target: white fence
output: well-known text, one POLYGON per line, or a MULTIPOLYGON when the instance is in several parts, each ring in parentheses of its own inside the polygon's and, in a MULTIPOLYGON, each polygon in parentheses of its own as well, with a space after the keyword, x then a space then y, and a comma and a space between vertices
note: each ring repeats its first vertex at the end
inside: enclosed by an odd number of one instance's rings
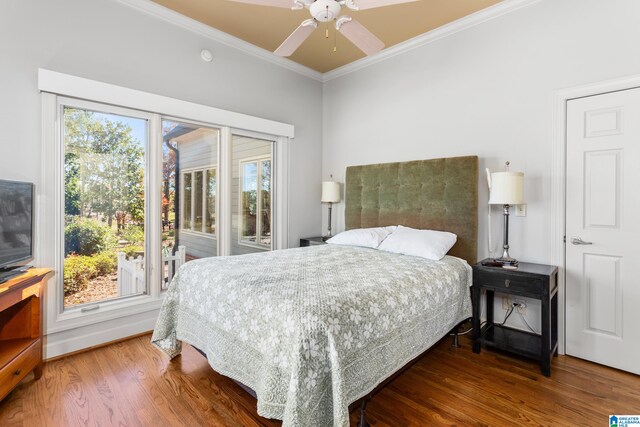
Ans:
POLYGON ((124 296, 131 295, 143 292, 145 289, 145 283, 144 262, 142 256, 134 257, 127 259, 126 254, 122 252, 117 252, 117 259, 118 263, 117 270, 117 296, 124 296))
MULTIPOLYGON (((118 263, 117 268, 117 296, 123 296, 132 295, 146 291, 145 282, 144 261, 142 256, 127 258, 125 253, 118 251, 117 258, 118 263)), ((162 269, 163 275, 162 290, 167 288, 180 266, 185 263, 186 257, 186 246, 179 246, 175 255, 162 256, 162 269)))
POLYGON ((176 272, 177 272, 181 265, 185 263, 186 259, 186 247, 181 245, 180 245, 177 252, 173 255, 165 256, 162 257, 162 265, 163 275, 162 290, 167 289, 173 278, 176 272))

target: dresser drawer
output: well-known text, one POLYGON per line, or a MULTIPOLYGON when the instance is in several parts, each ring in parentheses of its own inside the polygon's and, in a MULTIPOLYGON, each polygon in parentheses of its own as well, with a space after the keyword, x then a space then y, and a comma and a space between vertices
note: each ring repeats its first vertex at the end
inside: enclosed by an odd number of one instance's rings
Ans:
POLYGON ((40 340, 38 339, 6 365, 0 369, 0 400, 7 394, 30 372, 34 369, 41 360, 40 348, 40 340))
POLYGON ((497 291, 503 290, 510 293, 533 294, 537 297, 543 292, 544 284, 542 279, 534 279, 530 277, 522 277, 516 274, 510 274, 504 270, 498 270, 495 272, 481 271, 477 272, 478 276, 477 280, 480 285, 485 288, 489 287, 497 291))

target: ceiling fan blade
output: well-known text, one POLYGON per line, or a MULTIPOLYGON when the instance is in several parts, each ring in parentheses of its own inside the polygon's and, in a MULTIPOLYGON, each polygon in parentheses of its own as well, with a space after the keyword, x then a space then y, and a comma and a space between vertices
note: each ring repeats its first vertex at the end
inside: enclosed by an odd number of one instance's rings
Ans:
POLYGON ((365 54, 370 55, 378 52, 384 48, 385 44, 361 24, 359 22, 348 17, 341 17, 337 19, 336 28, 357 47, 365 53, 365 54))
POLYGON ((287 57, 294 53, 298 48, 311 34, 317 27, 317 22, 311 18, 303 22, 274 52, 276 55, 280 56, 287 57))
POLYGON ((290 9, 294 6, 294 1, 290 0, 228 0, 230 1, 249 4, 255 5, 268 6, 285 8, 290 9))
POLYGON ((381 7, 399 4, 413 2, 419 0, 355 0, 354 3, 358 10, 363 10, 381 7))

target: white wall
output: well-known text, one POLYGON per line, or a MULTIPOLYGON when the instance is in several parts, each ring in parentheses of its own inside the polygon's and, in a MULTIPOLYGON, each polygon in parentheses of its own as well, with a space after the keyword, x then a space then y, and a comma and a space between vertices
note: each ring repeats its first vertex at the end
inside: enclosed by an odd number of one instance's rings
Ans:
POLYGON ((299 236, 316 232, 320 220, 318 183, 320 179, 321 131, 321 83, 135 10, 113 0, 23 0, 19 1, 3 1, 0 6, 0 142, 0 177, 38 182, 40 178, 40 99, 37 89, 37 71, 39 67, 149 92, 292 124, 296 126, 296 136, 292 143, 291 191, 291 214, 290 235, 291 243, 297 245, 299 236), (208 64, 201 61, 199 53, 202 48, 209 48, 215 55, 214 61, 208 64))
MULTIPOLYGON (((322 125, 320 121, 322 88, 321 83, 128 7, 114 0, 21 0, 0 2, 0 166, 0 178, 40 182, 40 146, 41 140, 40 97, 37 88, 37 71, 39 67, 278 121, 295 125, 296 137, 291 144, 290 239, 292 245, 297 246, 299 236, 315 234, 320 222, 319 190, 322 125), (201 61, 199 53, 202 48, 209 48, 215 55, 214 61, 208 64, 201 61)), ((72 351, 74 343, 59 346, 60 351, 72 351)), ((100 342, 101 337, 97 336, 88 344, 100 342)), ((150 317, 145 324, 152 327, 154 322, 150 317)), ((103 331, 114 325, 103 325, 103 331)))
MULTIPOLYGON (((487 191, 483 169, 499 170, 507 159, 512 162, 512 170, 524 171, 528 212, 525 218, 511 217, 510 237, 511 255, 523 260, 545 263, 551 262, 551 148, 554 93, 560 89, 640 73, 640 57, 637 46, 640 35, 640 3, 636 0, 543 0, 532 5, 328 82, 324 85, 323 128, 323 180, 333 173, 335 180, 344 182, 345 167, 352 165, 477 154, 480 158, 479 257, 487 256, 487 191)), ((500 244, 502 231, 500 209, 494 209, 493 241, 500 244)), ((344 204, 334 209, 334 229, 342 230, 344 226, 344 204)))

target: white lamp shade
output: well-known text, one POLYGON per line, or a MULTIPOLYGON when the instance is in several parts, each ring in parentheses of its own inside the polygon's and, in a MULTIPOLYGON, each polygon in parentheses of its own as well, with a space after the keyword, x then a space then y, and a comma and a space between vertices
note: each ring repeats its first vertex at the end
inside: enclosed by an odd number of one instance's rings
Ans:
POLYGON ((524 173, 520 172, 499 172, 491 174, 491 184, 489 204, 508 205, 515 205, 524 204, 524 173))
POLYGON ((335 203, 340 202, 340 185, 338 182, 330 181, 322 182, 322 192, 321 203, 335 203))

